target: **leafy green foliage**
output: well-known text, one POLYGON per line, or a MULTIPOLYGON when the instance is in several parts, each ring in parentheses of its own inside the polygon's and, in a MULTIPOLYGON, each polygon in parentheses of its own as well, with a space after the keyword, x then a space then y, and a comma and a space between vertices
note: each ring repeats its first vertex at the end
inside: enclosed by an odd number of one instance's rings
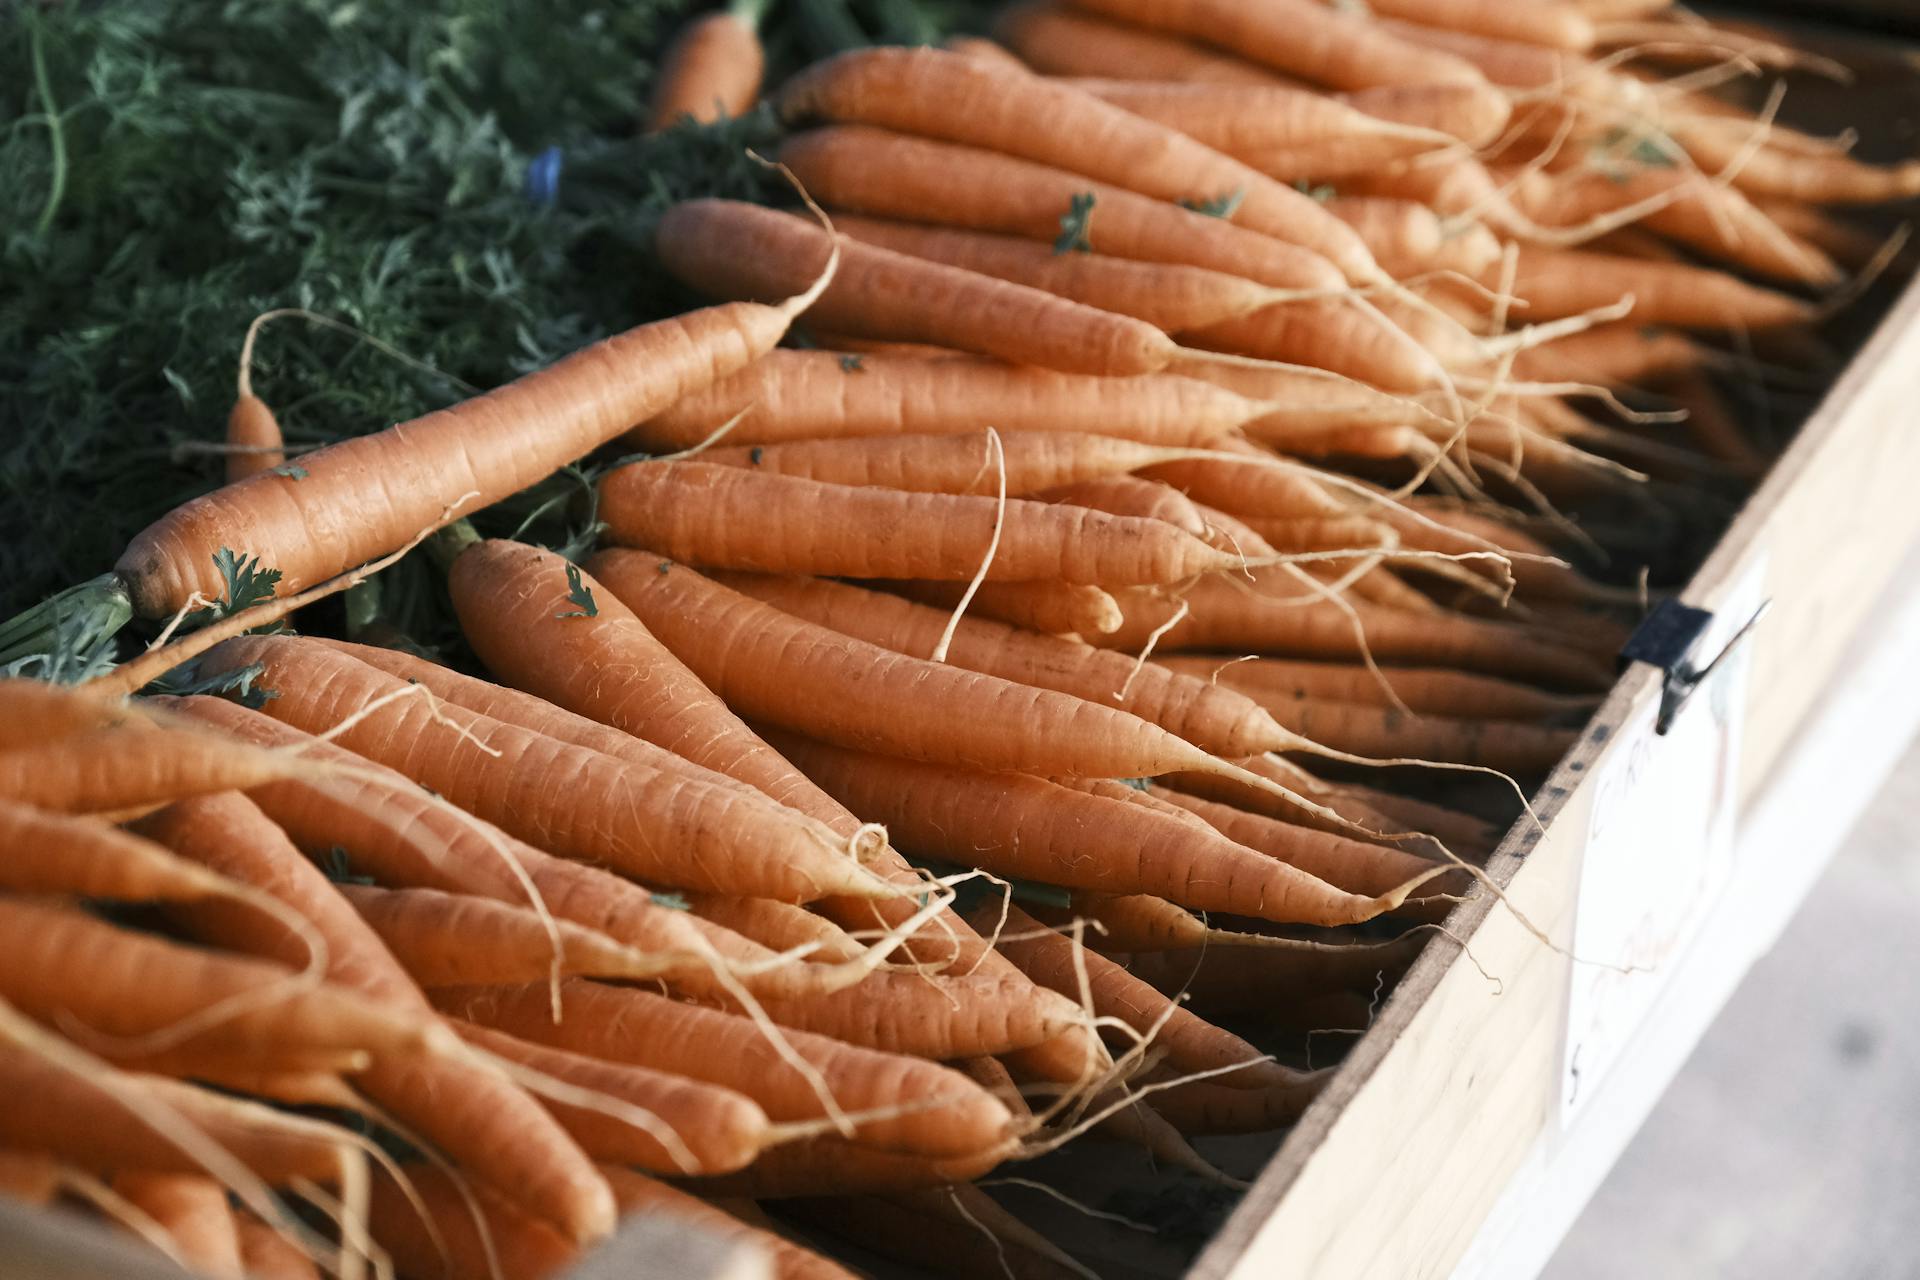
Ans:
POLYGON ((1245 193, 1240 189, 1236 189, 1222 196, 1209 199, 1184 199, 1179 202, 1182 207, 1216 218, 1229 218, 1235 213, 1243 201, 1245 193))
POLYGON ((1070 252, 1091 252, 1090 227, 1091 218, 1097 202, 1096 194, 1089 192, 1071 196, 1069 210, 1059 220, 1062 231, 1054 244, 1053 250, 1056 255, 1070 252))
POLYGON ((574 610, 557 613, 555 617, 561 619, 578 617, 589 618, 598 616, 599 611, 591 590, 583 581, 582 572, 578 565, 570 563, 565 568, 569 602, 577 606, 574 610))

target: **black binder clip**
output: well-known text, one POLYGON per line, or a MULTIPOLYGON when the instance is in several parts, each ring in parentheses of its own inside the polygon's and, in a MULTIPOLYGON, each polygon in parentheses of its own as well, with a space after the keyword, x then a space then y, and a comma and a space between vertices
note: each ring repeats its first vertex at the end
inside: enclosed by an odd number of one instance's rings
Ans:
POLYGON ((1655 724, 1656 733, 1664 736, 1687 701, 1711 676, 1723 660, 1743 642, 1770 607, 1771 600, 1764 601, 1755 612, 1704 666, 1695 666, 1691 654, 1715 617, 1713 613, 1669 599, 1659 602, 1620 650, 1623 657, 1658 667, 1664 672, 1661 701, 1655 724))

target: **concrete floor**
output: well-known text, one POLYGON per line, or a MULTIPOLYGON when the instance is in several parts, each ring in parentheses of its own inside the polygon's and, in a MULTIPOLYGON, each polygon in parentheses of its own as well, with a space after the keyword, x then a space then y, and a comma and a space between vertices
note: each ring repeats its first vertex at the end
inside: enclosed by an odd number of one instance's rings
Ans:
POLYGON ((1545 1280, 1711 1280, 1920 1280, 1920 933, 1920 744, 1915 745, 1865 815, 1776 948, 1755 966, 1549 1264, 1545 1280))

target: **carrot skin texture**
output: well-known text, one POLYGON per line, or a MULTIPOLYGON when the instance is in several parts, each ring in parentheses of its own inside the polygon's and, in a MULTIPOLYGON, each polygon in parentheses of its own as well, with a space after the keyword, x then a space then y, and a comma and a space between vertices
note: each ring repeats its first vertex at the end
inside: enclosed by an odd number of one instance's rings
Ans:
POLYGON ((281 466, 286 461, 281 430, 272 410, 257 396, 247 393, 238 397, 229 415, 225 442, 230 446, 239 446, 240 450, 228 454, 225 461, 225 479, 229 484, 281 466))
POLYGON ((771 1254, 775 1280, 854 1280, 854 1274, 831 1260, 776 1233, 744 1222, 717 1206, 670 1185, 623 1168, 609 1168, 605 1171, 623 1214, 646 1213, 686 1223, 716 1237, 743 1241, 771 1254))
POLYGON ((739 1196, 763 1199, 832 1194, 865 1194, 911 1188, 951 1186, 972 1181, 991 1171, 1013 1153, 1010 1143, 958 1156, 941 1158, 883 1150, 831 1136, 806 1139, 770 1149, 758 1162, 734 1174, 684 1181, 686 1189, 708 1196, 739 1196))
POLYGON ((292 593, 395 550, 419 534, 522 490, 689 393, 748 364, 783 338, 791 317, 781 308, 734 302, 628 330, 483 395, 371 435, 357 437, 302 455, 302 478, 265 472, 183 504, 137 535, 115 566, 142 617, 161 618, 180 610, 195 590, 208 599, 219 599, 223 588, 211 556, 219 547, 234 547, 281 571, 280 593, 292 593))
POLYGON ((224 1188, 207 1175, 152 1173, 130 1170, 116 1175, 112 1182, 113 1189, 156 1222, 176 1246, 182 1260, 196 1272, 215 1280, 242 1280, 239 1236, 224 1188))
POLYGON ((1051 0, 1030 1, 1005 7, 997 16, 993 28, 996 38, 1008 45, 1033 69, 1048 75, 1125 78, 1146 81, 1218 84, 1295 86, 1300 83, 1258 64, 1166 34, 1106 19, 1051 0))
POLYGON ((484 1237, 469 1202, 445 1170, 422 1162, 401 1166, 433 1223, 433 1231, 421 1220, 414 1205, 385 1173, 375 1178, 368 1219, 373 1239, 390 1255, 402 1276, 498 1276, 503 1280, 543 1280, 558 1275, 576 1260, 580 1250, 557 1232, 483 1188, 471 1188, 486 1227, 484 1237), (488 1265, 497 1258, 497 1271, 488 1265))
POLYGON ((723 11, 700 16, 681 27, 662 56, 650 107, 649 129, 657 132, 688 118, 703 125, 745 113, 758 97, 765 68, 765 55, 754 27, 733 13, 723 11))
POLYGON ((256 1218, 244 1211, 236 1211, 236 1225, 244 1273, 252 1280, 320 1280, 320 1273, 316 1264, 302 1249, 256 1218))
MULTIPOLYGON (((567 1015, 558 1025, 552 1021, 546 984, 504 988, 446 988, 431 994, 442 1010, 513 1036, 592 1057, 650 1067, 729 1088, 753 1098, 773 1120, 813 1120, 823 1116, 822 1103, 798 1072, 776 1055, 752 1021, 725 1012, 682 1004, 645 992, 568 979, 561 984, 567 1015)), ((825 1073, 839 1104, 850 1112, 935 1099, 940 1104, 903 1116, 856 1123, 860 1142, 874 1146, 934 1156, 961 1156, 1004 1141, 1012 1121, 1004 1106, 957 1073, 930 1063, 865 1049, 801 1031, 785 1033, 795 1050, 825 1073)))
POLYGON ((203 730, 130 727, 93 730, 67 735, 36 748, 20 747, 0 753, 0 798, 58 812, 82 814, 126 810, 217 791, 248 788, 302 771, 300 761, 261 752, 203 730))

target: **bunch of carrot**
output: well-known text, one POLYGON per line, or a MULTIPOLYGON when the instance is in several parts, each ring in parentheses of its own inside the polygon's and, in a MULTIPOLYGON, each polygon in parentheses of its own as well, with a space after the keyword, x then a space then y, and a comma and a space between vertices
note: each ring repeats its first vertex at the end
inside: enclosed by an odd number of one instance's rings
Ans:
MULTIPOLYGON (((280 595, 175 639, 76 690, 0 682, 0 1073, 29 1104, 0 1113, 0 1195, 83 1201, 206 1275, 548 1276, 634 1211, 681 1219, 769 1249, 784 1276, 846 1275, 796 1232, 963 1274, 1085 1274, 977 1182, 1084 1135, 1224 1183, 1193 1138, 1284 1128, 1318 1093, 1312 1036, 1359 1031, 1500 836, 1472 799, 1442 807, 1408 782, 1447 770, 1543 777, 1607 687, 1637 593, 1594 580, 1561 555, 1597 539, 1565 513, 1697 498, 1757 475, 1766 453, 1721 404, 1710 375, 1746 352, 1789 364, 1817 350, 1818 298, 1878 252, 1826 209, 1920 193, 1920 168, 1877 169, 1712 92, 1753 69, 1806 66, 1804 55, 1640 2, 1376 0, 1361 12, 1315 0, 1040 0, 1006 9, 990 42, 848 52, 784 83, 781 161, 827 214, 691 200, 656 228, 664 269, 720 304, 626 332, 452 409, 262 468, 165 516, 129 547, 109 585, 147 618, 185 617, 219 599, 224 547, 278 570, 280 595), (259 629, 430 537, 478 676, 412 652, 259 629), (613 442, 645 452, 599 474, 600 549, 583 561, 475 534, 462 518, 613 442), (133 696, 179 665, 235 696, 133 696)), ((740 113, 759 96, 758 4, 742 3, 693 27, 669 59, 652 125, 740 113)), ((269 463, 278 430, 242 375, 234 441, 269 463)))

